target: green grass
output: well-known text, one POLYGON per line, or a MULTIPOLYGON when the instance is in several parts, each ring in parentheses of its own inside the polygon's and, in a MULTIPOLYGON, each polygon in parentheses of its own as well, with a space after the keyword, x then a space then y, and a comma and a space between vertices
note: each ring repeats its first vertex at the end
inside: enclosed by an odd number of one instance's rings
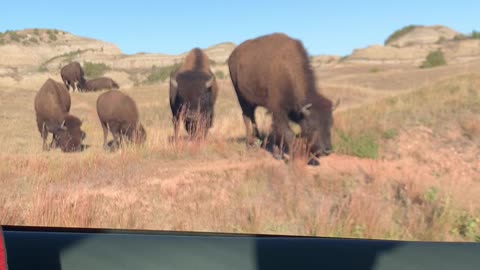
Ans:
POLYGON ((170 77, 171 72, 178 68, 181 65, 177 63, 172 65, 159 67, 153 66, 150 73, 147 77, 144 83, 149 84, 166 81, 165 80, 170 77))
POLYGON ((340 63, 346 61, 350 55, 344 55, 346 56, 342 56, 338 61, 340 63))
POLYGON ((452 229, 452 233, 457 234, 468 240, 475 241, 480 235, 479 236, 480 231, 478 226, 480 222, 480 218, 463 212, 458 215, 454 228, 452 229))
POLYGON ((397 30, 393 33, 385 40, 384 44, 387 45, 390 43, 391 43, 403 36, 407 34, 413 30, 417 27, 420 27, 417 25, 409 25, 397 30))
POLYGON ((19 35, 14 31, 9 31, 11 32, 8 32, 10 39, 11 40, 15 42, 20 42, 21 36, 19 35))
POLYGON ((87 49, 83 50, 79 50, 73 51, 59 55, 53 57, 47 60, 40 65, 38 69, 40 71, 48 71, 47 65, 52 62, 56 60, 61 58, 65 58, 63 62, 69 62, 75 57, 85 52, 89 51, 93 51, 93 49, 87 49))
POLYGON ((339 129, 338 134, 339 138, 335 144, 335 152, 345 153, 362 158, 366 158, 375 159, 378 157, 379 149, 379 140, 376 135, 367 133, 358 135, 349 134, 339 129))
POLYGON ((390 128, 390 129, 385 130, 382 135, 382 138, 387 140, 394 139, 398 134, 398 130, 394 128, 390 128))
POLYGON ((443 52, 440 50, 435 50, 437 51, 433 51, 428 54, 425 60, 421 65, 420 68, 432 68, 434 67, 446 65, 447 63, 444 56, 443 52))
POLYGON ((28 41, 31 43, 38 44, 39 43, 38 39, 34 37, 30 37, 28 41))
POLYGON ((480 39, 480 32, 479 32, 475 30, 473 30, 471 36, 470 34, 470 38, 475 39, 480 39))
POLYGON ((466 130, 474 138, 480 131, 480 127, 471 116, 480 113, 480 90, 474 84, 474 80, 469 76, 462 76, 426 87, 414 92, 379 101, 373 104, 339 113, 335 117, 335 124, 332 137, 333 144, 337 153, 365 158, 377 158, 381 152, 383 146, 386 141, 395 139, 399 133, 399 127, 405 130, 415 126, 422 125, 434 130, 442 131, 447 123, 452 123, 464 124, 466 130))
POLYGON ((56 41, 57 39, 57 37, 55 31, 49 30, 47 30, 47 33, 49 37, 50 42, 51 41, 56 41))
POLYGON ((471 39, 480 39, 480 32, 473 30, 471 34, 459 34, 455 36, 453 40, 457 41, 471 39))
POLYGON ((225 75, 223 71, 219 70, 215 72, 215 77, 218 79, 225 79, 226 76, 225 75))
POLYGON ((99 63, 85 62, 83 66, 84 73, 86 77, 93 78, 102 76, 110 69, 107 65, 103 63, 99 63))

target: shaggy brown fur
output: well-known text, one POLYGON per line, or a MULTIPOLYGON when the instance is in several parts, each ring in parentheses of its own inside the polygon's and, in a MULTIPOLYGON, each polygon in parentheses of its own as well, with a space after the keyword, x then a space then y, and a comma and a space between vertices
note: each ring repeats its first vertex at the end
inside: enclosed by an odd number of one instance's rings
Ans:
POLYGON ((83 89, 83 85, 85 84, 84 72, 79 62, 72 62, 61 68, 61 77, 64 83, 67 88, 69 91, 71 86, 73 92, 75 90, 81 91, 83 89), (76 88, 76 83, 78 83, 78 84, 76 88))
POLYGON ((193 48, 187 55, 181 66, 170 75, 170 105, 173 117, 175 138, 177 138, 179 130, 179 126, 182 121, 185 125, 186 129, 191 136, 201 135, 205 137, 213 124, 214 112, 214 107, 218 93, 218 86, 214 75, 209 66, 209 59, 203 51, 198 48, 193 48))
POLYGON ((307 139, 311 147, 311 153, 317 156, 329 154, 332 150, 330 131, 333 122, 332 113, 333 108, 331 101, 317 92, 314 77, 307 54, 301 42, 280 33, 276 33, 245 41, 235 48, 228 60, 231 79, 241 107, 246 128, 247 138, 247 144, 251 146, 259 135, 255 120, 255 110, 257 106, 262 106, 272 113, 272 130, 275 144, 282 149, 285 142, 287 149, 293 143, 294 135, 287 122, 294 121, 302 127, 302 136, 307 139))
POLYGON ((132 142, 136 144, 143 144, 146 139, 146 132, 139 120, 139 112, 135 102, 132 98, 118 90, 109 90, 98 97, 96 105, 97 109, 97 113, 103 129, 104 135, 104 142, 103 144, 105 149, 109 148, 107 143, 108 131, 109 129, 114 139, 113 144, 117 146, 121 144, 125 138, 128 143, 132 142))
POLYGON ((43 140, 43 150, 49 150, 46 141, 49 133, 53 133, 53 138, 50 147, 60 146, 63 152, 69 152, 83 150, 82 141, 85 137, 85 133, 81 129, 82 122, 76 117, 69 114, 71 103, 70 95, 64 85, 51 79, 47 79, 36 95, 34 101, 34 106, 36 114, 37 126, 43 140))
POLYGON ((104 89, 119 89, 119 85, 112 79, 108 77, 99 77, 101 78, 97 78, 90 80, 86 81, 84 87, 82 87, 84 91, 96 91, 104 89))

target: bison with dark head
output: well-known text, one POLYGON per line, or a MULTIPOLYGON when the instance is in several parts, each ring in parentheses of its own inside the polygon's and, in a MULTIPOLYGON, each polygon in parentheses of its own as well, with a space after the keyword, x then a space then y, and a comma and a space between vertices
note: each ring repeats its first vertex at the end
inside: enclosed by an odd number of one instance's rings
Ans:
MULTIPOLYGON (((308 143, 311 154, 318 158, 323 155, 327 155, 332 152, 331 135, 331 129, 333 122, 332 114, 334 107, 331 101, 317 92, 314 77, 306 51, 300 41, 291 38, 285 34, 275 33, 246 41, 235 48, 228 60, 228 64, 231 78, 243 115, 247 136, 247 145, 252 145, 259 134, 255 119, 255 110, 257 106, 265 107, 272 115, 272 132, 277 158, 282 156, 284 143, 287 150, 291 147, 295 136, 289 126, 289 120, 298 123, 302 131, 301 135, 308 143)), ((312 158, 309 163, 316 162, 312 158)))
POLYGON ((71 86, 72 90, 72 91, 76 90, 81 92, 86 82, 85 78, 84 77, 84 72, 79 62, 72 62, 61 68, 61 77, 64 83, 67 88, 69 91, 71 86))
POLYGON ((84 91, 96 91, 104 89, 119 89, 119 85, 112 79, 108 77, 99 77, 101 78, 97 78, 90 80, 86 81, 83 87, 82 87, 84 91))
POLYGON ((139 119, 139 113, 135 101, 129 96, 117 90, 109 90, 98 97, 96 105, 97 109, 97 113, 103 129, 104 136, 104 140, 103 144, 105 149, 110 149, 115 148, 121 145, 124 140, 128 143, 143 144, 146 139, 146 133, 144 128, 139 119), (111 143, 107 143, 108 131, 109 129, 114 139, 111 143))
POLYGON ((170 103, 173 119, 175 138, 177 138, 179 130, 179 125, 183 122, 187 131, 191 137, 199 135, 205 137, 213 124, 214 108, 218 92, 218 86, 214 75, 209 66, 209 59, 203 51, 198 48, 193 48, 187 55, 181 66, 170 75, 170 103))
POLYGON ((34 105, 36 116, 37 126, 43 140, 43 149, 46 150, 59 146, 63 152, 70 152, 79 151, 84 149, 82 142, 86 135, 81 129, 82 122, 76 117, 69 114, 71 103, 70 95, 64 85, 49 78, 43 85, 37 93, 34 100, 34 105), (49 148, 46 142, 49 133, 54 134, 49 148))

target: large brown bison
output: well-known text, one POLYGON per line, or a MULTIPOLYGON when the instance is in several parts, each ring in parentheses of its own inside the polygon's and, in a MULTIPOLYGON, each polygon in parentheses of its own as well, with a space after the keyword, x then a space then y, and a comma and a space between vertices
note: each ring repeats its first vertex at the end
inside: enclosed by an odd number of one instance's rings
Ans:
MULTIPOLYGON (((246 129, 247 145, 252 145, 259 134, 255 119, 255 110, 257 106, 265 107, 272 115, 272 133, 276 158, 283 157, 283 145, 288 150, 292 145, 295 136, 289 125, 289 120, 298 123, 302 131, 301 135, 309 144, 311 154, 318 158, 322 155, 327 155, 332 152, 331 135, 331 129, 333 122, 332 112, 334 108, 331 101, 317 92, 314 77, 306 51, 301 42, 281 33, 276 33, 245 41, 235 48, 228 60, 228 64, 231 78, 241 108, 246 129)), ((315 159, 310 159, 309 164, 316 163, 315 159)))
POLYGON ((72 90, 72 91, 77 90, 77 91, 81 91, 82 90, 82 86, 84 85, 86 81, 84 77, 84 72, 79 62, 72 62, 61 68, 61 77, 64 83, 67 88, 69 91, 71 86, 72 90), (77 87, 76 85, 77 82, 77 87))
POLYGON ((101 78, 97 78, 90 80, 86 81, 82 88, 85 91, 96 91, 104 89, 119 89, 119 85, 112 79, 108 77, 99 77, 101 78))
POLYGON ((214 110, 214 106, 218 92, 218 86, 214 75, 209 66, 209 59, 203 51, 198 48, 193 48, 187 55, 181 66, 170 75, 170 107, 172 112, 174 128, 175 138, 178 136, 179 126, 182 121, 185 125, 185 128, 191 137, 197 135, 206 136, 213 124, 214 110))
POLYGON ((146 141, 146 132, 139 119, 139 113, 135 101, 129 96, 117 90, 109 90, 98 97, 96 105, 97 109, 97 113, 103 129, 104 137, 104 141, 103 145, 105 149, 118 147, 124 140, 129 143, 142 144, 146 141), (110 147, 107 143, 108 131, 109 129, 114 139, 112 143, 114 147, 110 147))
POLYGON ((36 116, 37 126, 43 140, 43 149, 48 151, 50 147, 54 148, 59 146, 63 152, 69 152, 84 150, 82 143, 85 137, 85 133, 81 129, 82 122, 76 117, 69 114, 71 103, 70 95, 64 85, 51 79, 47 79, 36 95, 34 101, 34 105, 36 116), (49 133, 54 134, 49 148, 46 142, 49 133))

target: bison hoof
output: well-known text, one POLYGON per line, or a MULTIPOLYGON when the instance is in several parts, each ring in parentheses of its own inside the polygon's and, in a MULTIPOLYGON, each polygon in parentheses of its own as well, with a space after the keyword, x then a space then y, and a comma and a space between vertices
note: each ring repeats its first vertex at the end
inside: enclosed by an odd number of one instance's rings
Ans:
POLYGON ((314 159, 310 159, 307 164, 311 166, 319 166, 320 164, 318 160, 314 159))
POLYGON ((283 155, 280 153, 274 153, 276 152, 272 153, 272 156, 277 160, 283 160, 283 155))
POLYGON ((261 141, 257 139, 247 139, 246 144, 247 148, 253 148, 261 146, 261 141))
POLYGON ((120 147, 120 143, 114 140, 110 141, 109 141, 105 147, 104 145, 105 150, 113 152, 114 151, 118 150, 120 147))

